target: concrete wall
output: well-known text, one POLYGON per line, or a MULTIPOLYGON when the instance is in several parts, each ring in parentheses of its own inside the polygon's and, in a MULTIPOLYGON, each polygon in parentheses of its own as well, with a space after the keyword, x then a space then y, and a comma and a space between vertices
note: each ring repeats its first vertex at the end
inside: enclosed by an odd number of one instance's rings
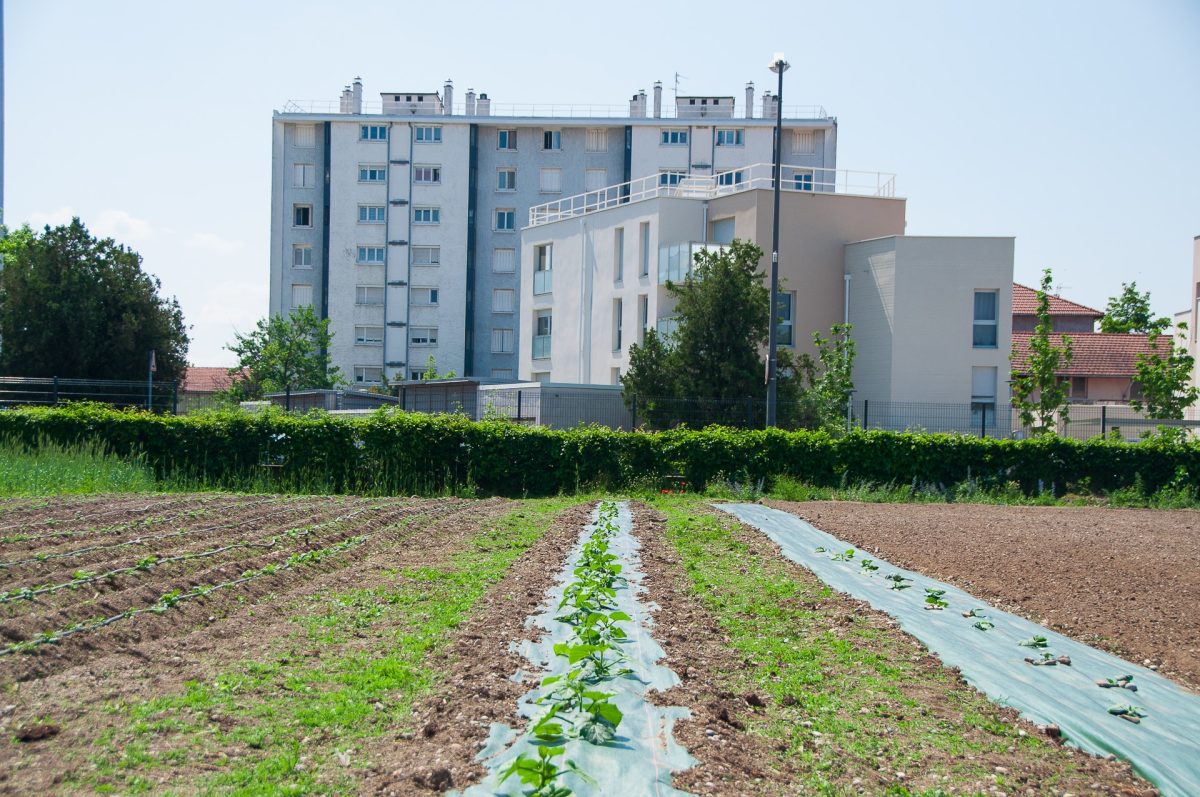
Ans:
POLYGON ((856 399, 967 404, 972 400, 972 367, 996 368, 997 402, 1001 406, 1009 400, 1007 384, 1011 346, 1011 290, 1014 244, 1013 238, 896 237, 885 240, 856 243, 846 246, 846 268, 851 277, 851 317, 856 343, 865 353, 855 364, 856 399), (977 348, 972 346, 974 291, 991 289, 999 293, 997 347, 977 348), (890 337, 890 374, 884 379, 885 341, 890 337), (882 333, 881 312, 890 328, 882 333))

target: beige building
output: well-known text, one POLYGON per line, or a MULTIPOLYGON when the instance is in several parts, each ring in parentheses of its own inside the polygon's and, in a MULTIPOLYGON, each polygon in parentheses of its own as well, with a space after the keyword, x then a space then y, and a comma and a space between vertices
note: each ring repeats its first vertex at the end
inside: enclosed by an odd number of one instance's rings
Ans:
POLYGON ((1189 352, 1197 362, 1193 370, 1193 384, 1200 389, 1200 236, 1195 236, 1193 243, 1193 270, 1190 288, 1191 306, 1187 312, 1189 352))
MULTIPOLYGON (((812 178, 784 165, 781 198, 780 271, 783 312, 779 341, 797 351, 813 353, 812 332, 828 335, 831 327, 849 317, 859 352, 854 375, 859 399, 966 403, 974 400, 1003 401, 1011 320, 1012 239, 987 238, 905 238, 905 200, 894 196, 892 175, 827 171, 812 178)), ((522 300, 519 378, 541 381, 615 385, 629 366, 629 345, 643 341, 646 328, 671 333, 674 307, 665 283, 685 277, 695 251, 739 239, 753 241, 763 248, 762 272, 769 270, 773 215, 771 165, 763 164, 709 177, 690 176, 671 186, 641 180, 530 209, 530 224, 522 231, 522 300)))

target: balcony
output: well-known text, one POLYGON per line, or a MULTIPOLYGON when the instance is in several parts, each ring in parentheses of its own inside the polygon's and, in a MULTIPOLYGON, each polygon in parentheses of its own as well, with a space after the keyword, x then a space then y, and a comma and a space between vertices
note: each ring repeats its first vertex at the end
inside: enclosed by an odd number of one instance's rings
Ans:
POLYGON ((690 272, 695 259, 696 254, 703 251, 717 253, 722 252, 725 246, 718 244, 709 244, 701 242, 685 242, 660 247, 658 265, 658 284, 665 284, 669 281, 674 282, 679 282, 685 279, 690 272))
MULTIPOLYGON (((597 212, 621 205, 664 197, 687 198, 705 200, 757 189, 773 190, 774 186, 773 164, 760 163, 716 174, 689 174, 681 176, 676 183, 663 184, 659 174, 534 206, 529 210, 529 226, 538 226, 597 212)), ((861 196, 895 198, 895 174, 831 169, 809 166, 783 164, 780 191, 825 194, 831 193, 861 196)))
POLYGON ((551 335, 535 335, 533 338, 532 359, 546 359, 550 357, 551 349, 551 335))
POLYGON ((543 270, 539 271, 535 271, 533 277, 533 294, 536 295, 551 293, 553 288, 552 270, 543 270))

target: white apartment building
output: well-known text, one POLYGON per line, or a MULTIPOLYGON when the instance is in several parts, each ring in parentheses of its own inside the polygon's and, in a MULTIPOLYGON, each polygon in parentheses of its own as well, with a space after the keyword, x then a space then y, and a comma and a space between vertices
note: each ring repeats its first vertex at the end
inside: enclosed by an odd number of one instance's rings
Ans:
MULTIPOLYGON (((634 94, 627 107, 500 105, 468 88, 463 104, 455 105, 450 81, 439 91, 388 91, 374 104, 364 103, 362 82, 357 78, 336 103, 290 103, 273 116, 270 314, 280 314, 310 303, 331 324, 333 361, 352 382, 366 384, 416 378, 432 355, 440 372, 507 379, 518 376, 518 348, 533 286, 524 284, 519 264, 528 260, 520 234, 532 207, 577 194, 582 202, 624 196, 638 180, 667 188, 677 186, 689 175, 732 181, 740 169, 772 160, 776 98, 767 92, 756 105, 753 83, 746 86, 740 103, 733 95, 681 96, 665 108, 660 84, 634 94)), ((783 151, 796 185, 816 187, 836 168, 837 122, 820 107, 784 109, 783 151)))
MULTIPOLYGON (((813 354, 812 332, 828 336, 832 325, 849 320, 858 350, 853 374, 857 400, 939 402, 987 405, 990 413, 1008 400, 1006 375, 1011 344, 1012 238, 905 237, 905 199, 895 198, 893 175, 817 169, 787 161, 782 168, 780 234, 781 345, 813 354)), ((692 176, 668 186, 651 179, 634 182, 627 193, 574 196, 533 208, 522 236, 522 308, 519 377, 550 383, 617 384, 629 366, 629 346, 642 341, 648 328, 672 332, 674 301, 665 284, 686 277, 697 249, 720 246, 736 239, 756 242, 764 251, 762 273, 769 270, 773 217, 773 178, 770 162, 707 176, 692 176)))

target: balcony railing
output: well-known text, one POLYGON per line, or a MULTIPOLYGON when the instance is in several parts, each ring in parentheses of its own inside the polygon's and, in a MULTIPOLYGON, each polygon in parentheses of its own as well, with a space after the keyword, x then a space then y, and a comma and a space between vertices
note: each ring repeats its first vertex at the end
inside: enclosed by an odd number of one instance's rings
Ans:
POLYGON ((545 359, 550 357, 551 349, 551 335, 534 335, 533 340, 532 355, 533 359, 545 359))
MULTIPOLYGON (((529 208, 529 226, 537 226, 596 212, 629 203, 664 197, 709 199, 750 190, 774 188, 773 164, 761 163, 711 175, 690 174, 680 177, 677 183, 664 185, 658 173, 628 182, 564 198, 529 208)), ((891 173, 842 170, 786 164, 781 167, 781 190, 791 192, 828 193, 891 198, 895 196, 895 174, 891 173)))
POLYGON ((551 293, 553 288, 553 281, 552 279, 553 271, 549 270, 534 271, 533 288, 533 292, 535 295, 551 293))
MULTIPOLYGON (((631 117, 629 104, 521 103, 491 103, 486 113, 482 113, 477 99, 474 113, 470 118, 484 117, 517 118, 591 118, 626 119, 630 118, 701 119, 695 108, 685 106, 683 115, 678 115, 676 107, 664 99, 661 117, 654 117, 652 102, 648 101, 644 116, 631 117)), ((341 100, 289 100, 279 108, 278 113, 289 114, 341 114, 341 100)), ((788 120, 829 118, 824 106, 819 104, 783 106, 783 118, 788 120)), ((709 117, 716 122, 732 126, 744 121, 744 109, 735 105, 733 117, 709 117)), ((382 115, 382 101, 363 101, 361 115, 382 115)), ((452 116, 466 116, 466 102, 454 103, 452 116)), ((764 120, 763 107, 761 102, 755 102, 752 119, 764 120)), ((406 112, 389 114, 393 116, 442 116, 442 113, 411 114, 406 112)), ((770 119, 774 119, 774 108, 770 107, 770 119)))

